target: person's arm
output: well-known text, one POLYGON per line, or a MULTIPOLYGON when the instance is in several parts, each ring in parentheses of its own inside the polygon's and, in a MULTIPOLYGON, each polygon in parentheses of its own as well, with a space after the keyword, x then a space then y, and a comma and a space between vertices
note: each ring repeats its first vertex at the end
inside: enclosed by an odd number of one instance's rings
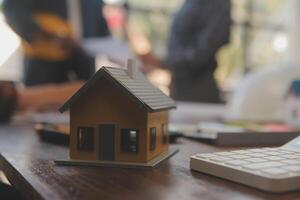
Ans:
POLYGON ((30 42, 34 39, 35 35, 39 33, 40 30, 38 25, 36 23, 33 16, 35 4, 38 1, 32 0, 4 0, 3 5, 4 13, 7 22, 11 27, 20 37, 28 42, 30 42))
POLYGON ((178 14, 173 25, 168 50, 168 55, 166 60, 166 64, 171 67, 176 65, 179 63, 190 63, 192 64, 184 67, 200 67, 202 63, 205 64, 209 60, 215 57, 217 50, 223 45, 228 42, 230 25, 231 21, 230 16, 230 3, 226 0, 213 0, 205 1, 191 0, 186 2, 178 14))
POLYGON ((97 9, 98 9, 97 16, 97 27, 96 25, 97 31, 97 36, 102 37, 110 36, 111 34, 106 20, 103 14, 103 9, 105 5, 106 4, 102 1, 104 0, 97 1, 98 4, 97 9))
POLYGON ((31 108, 39 110, 48 106, 56 105, 59 106, 63 104, 69 98, 81 87, 83 83, 79 81, 78 82, 62 84, 54 84, 42 86, 27 87, 27 88, 17 90, 18 95, 17 96, 17 110, 25 110, 31 108))

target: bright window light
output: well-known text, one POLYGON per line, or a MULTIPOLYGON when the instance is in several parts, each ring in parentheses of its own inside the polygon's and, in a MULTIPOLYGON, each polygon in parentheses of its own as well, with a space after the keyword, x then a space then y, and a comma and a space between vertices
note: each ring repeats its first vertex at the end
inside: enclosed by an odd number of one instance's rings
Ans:
POLYGON ((19 46, 20 44, 20 40, 16 34, 11 30, 5 22, 4 17, 1 13, 0 16, 0 44, 1 42, 0 49, 0 68, 5 62, 16 50, 19 46))
POLYGON ((282 34, 278 34, 274 37, 273 42, 273 47, 275 51, 279 52, 283 52, 287 50, 288 46, 288 39, 286 35, 281 33, 282 34))
POLYGON ((119 4, 125 2, 122 0, 104 0, 105 3, 110 4, 119 4))

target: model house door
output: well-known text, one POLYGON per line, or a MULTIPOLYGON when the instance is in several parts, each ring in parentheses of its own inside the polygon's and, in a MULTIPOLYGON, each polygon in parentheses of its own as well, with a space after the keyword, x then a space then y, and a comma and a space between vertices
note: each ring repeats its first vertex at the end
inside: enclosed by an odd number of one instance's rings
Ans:
POLYGON ((100 133, 99 142, 100 147, 99 150, 100 160, 114 161, 115 159, 115 125, 113 124, 101 124, 99 127, 99 135, 100 133))

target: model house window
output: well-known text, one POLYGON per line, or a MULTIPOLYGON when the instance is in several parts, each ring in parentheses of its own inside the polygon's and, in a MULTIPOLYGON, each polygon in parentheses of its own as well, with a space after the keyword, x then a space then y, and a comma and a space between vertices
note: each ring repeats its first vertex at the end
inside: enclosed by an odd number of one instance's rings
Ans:
POLYGON ((167 126, 164 124, 162 124, 162 143, 165 144, 167 143, 167 126))
POLYGON ((121 150, 122 152, 133 153, 137 153, 138 151, 138 141, 139 137, 138 130, 130 129, 121 129, 121 150))
POLYGON ((151 151, 155 149, 156 147, 156 129, 157 128, 154 127, 150 128, 150 149, 151 151))
POLYGON ((77 130, 77 149, 81 151, 93 151, 94 149, 94 128, 90 127, 79 127, 77 130))

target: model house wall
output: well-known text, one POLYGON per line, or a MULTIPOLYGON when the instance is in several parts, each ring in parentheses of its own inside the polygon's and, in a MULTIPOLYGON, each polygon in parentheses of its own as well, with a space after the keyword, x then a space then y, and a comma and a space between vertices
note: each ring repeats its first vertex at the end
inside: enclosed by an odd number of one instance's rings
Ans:
POLYGON ((150 160, 157 156, 161 153, 168 150, 169 142, 168 120, 168 111, 160 111, 158 112, 148 113, 147 116, 148 120, 147 121, 147 160, 150 160), (151 147, 151 144, 153 144, 153 134, 152 136, 154 128, 156 132, 155 141, 155 148, 151 147))
POLYGON ((71 120, 70 123, 71 132, 70 147, 70 155, 71 159, 90 160, 103 160, 103 154, 110 154, 103 151, 103 145, 109 148, 113 144, 115 149, 114 156, 114 161, 135 162, 145 162, 153 158, 168 149, 168 136, 166 141, 163 141, 162 130, 162 125, 167 126, 168 120, 168 115, 167 111, 154 112, 150 113, 133 99, 121 88, 116 86, 112 81, 105 78, 101 78, 81 97, 71 106, 70 111, 71 120), (93 146, 86 148, 83 144, 83 149, 80 149, 79 133, 81 128, 87 129, 87 132, 93 132, 93 146), (114 143, 108 142, 113 138, 106 138, 101 144, 101 133, 100 129, 103 124, 115 124, 114 137, 114 143), (138 146, 135 146, 130 139, 131 136, 136 134, 138 146), (122 142, 122 134, 124 139, 124 134, 126 142, 122 142), (154 127, 156 132, 154 137, 153 135, 154 127), (155 142, 153 149, 153 138, 155 142), (152 132, 152 141, 151 138, 151 130, 152 132), (152 143, 152 149, 150 146, 152 143), (136 131, 135 133, 131 131, 136 131))

